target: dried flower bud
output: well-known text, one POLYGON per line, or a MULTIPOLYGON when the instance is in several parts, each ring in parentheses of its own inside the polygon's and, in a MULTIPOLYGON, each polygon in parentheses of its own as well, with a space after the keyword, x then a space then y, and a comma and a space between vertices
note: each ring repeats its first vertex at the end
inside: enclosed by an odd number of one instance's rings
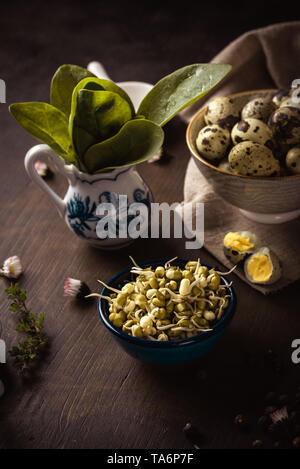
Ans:
POLYGON ((288 419, 288 414, 286 406, 284 406, 284 407, 273 412, 269 415, 273 423, 276 424, 281 422, 286 419, 288 419))
POLYGON ((80 280, 75 279, 71 278, 67 278, 65 281, 64 288, 64 296, 76 297, 78 299, 84 299, 85 297, 86 296, 90 294, 90 290, 86 283, 80 280))
POLYGON ((40 177, 41 176, 42 178, 46 178, 52 175, 52 172, 45 162, 39 161, 39 160, 35 162, 34 167, 40 177))
POLYGON ((0 274, 8 278, 12 278, 16 279, 21 275, 22 271, 22 267, 21 262, 18 256, 12 256, 5 260, 3 264, 2 269, 0 269, 0 274))

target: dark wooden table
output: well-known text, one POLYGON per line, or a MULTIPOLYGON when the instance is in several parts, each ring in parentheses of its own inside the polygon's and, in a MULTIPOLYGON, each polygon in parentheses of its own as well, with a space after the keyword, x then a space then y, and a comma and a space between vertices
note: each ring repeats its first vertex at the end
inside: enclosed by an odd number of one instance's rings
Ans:
MULTIPOLYGON (((106 280, 128 264, 128 255, 133 254, 137 261, 160 256, 200 257, 205 264, 216 265, 216 260, 203 250, 199 252, 185 251, 184 240, 139 240, 126 249, 114 252, 104 252, 87 246, 70 232, 46 197, 28 178, 23 167, 23 156, 34 142, 12 119, 5 104, 0 104, 0 129, 1 151, 0 260, 15 254, 21 257, 25 271, 19 283, 28 291, 29 304, 35 312, 47 312, 45 327, 51 339, 49 352, 33 377, 25 380, 18 376, 9 357, 7 365, 0 365, 0 375, 5 382, 6 394, 0 401, 0 448, 191 448, 181 429, 189 420, 204 433, 203 448, 247 448, 258 434, 255 429, 248 435, 241 434, 233 423, 234 416, 243 411, 254 424, 264 408, 263 397, 267 391, 292 392, 299 383, 300 366, 291 364, 291 341, 299 336, 299 282, 272 296, 266 298, 232 275, 238 298, 238 310, 231 327, 218 347, 205 357, 185 366, 164 367, 147 365, 130 358, 118 347, 99 321, 95 301, 83 306, 62 296, 64 279, 69 276, 86 280, 92 289, 97 289, 97 278, 106 280), (264 364, 264 354, 270 346, 277 352, 286 372, 281 376, 264 364)), ((37 1, 4 6, 0 20, 1 48, 1 77, 7 84, 7 104, 18 101, 47 100, 50 77, 61 63, 76 63, 84 66, 92 59, 102 60, 114 80, 140 80, 155 82, 164 75, 185 64, 210 60, 229 41, 248 29, 288 18, 276 16, 276 10, 266 19, 263 5, 253 12, 247 4, 234 23, 228 11, 216 14, 214 7, 206 5, 205 16, 197 6, 191 11, 175 11, 170 15, 167 5, 158 9, 139 6, 112 6, 81 2, 51 2, 51 8, 37 1)), ((182 200, 183 179, 189 156, 185 143, 185 125, 177 118, 165 127, 167 158, 160 164, 142 164, 138 169, 151 186, 156 201, 176 202, 182 200)), ((4 291, 7 281, 1 280, 1 309, 2 337, 9 348, 19 339, 4 291)), ((66 182, 56 175, 50 184, 62 195, 65 190, 66 182)))

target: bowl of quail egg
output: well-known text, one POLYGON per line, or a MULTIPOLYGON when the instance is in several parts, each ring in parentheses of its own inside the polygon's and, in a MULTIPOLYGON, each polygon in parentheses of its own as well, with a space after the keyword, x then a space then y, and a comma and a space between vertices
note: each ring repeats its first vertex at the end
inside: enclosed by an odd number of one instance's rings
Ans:
POLYGON ((259 90, 243 92, 213 99, 193 117, 187 129, 186 138, 189 149, 199 170, 220 197, 240 210, 248 218, 261 223, 283 223, 300 216, 300 85, 277 90, 259 90))

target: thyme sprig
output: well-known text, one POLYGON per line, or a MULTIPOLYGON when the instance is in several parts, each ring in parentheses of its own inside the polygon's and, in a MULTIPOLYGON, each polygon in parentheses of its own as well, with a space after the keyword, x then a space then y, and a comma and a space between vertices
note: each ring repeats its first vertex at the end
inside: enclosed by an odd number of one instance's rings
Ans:
POLYGON ((38 359, 48 342, 48 338, 46 334, 42 332, 44 323, 45 315, 43 314, 36 315, 29 310, 26 305, 27 293, 25 290, 20 288, 18 283, 15 283, 5 290, 11 303, 9 308, 11 312, 18 315, 18 321, 16 331, 19 332, 28 334, 28 338, 18 343, 18 346, 13 346, 9 353, 14 359, 15 366, 22 372, 28 369, 31 363, 38 359))

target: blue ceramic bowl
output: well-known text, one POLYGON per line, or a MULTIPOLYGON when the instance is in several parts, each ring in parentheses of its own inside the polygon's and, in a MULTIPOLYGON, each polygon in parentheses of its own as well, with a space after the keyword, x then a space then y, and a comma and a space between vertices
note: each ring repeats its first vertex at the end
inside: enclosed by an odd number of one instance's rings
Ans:
MULTIPOLYGON (((98 305, 98 310, 101 321, 121 347, 130 355, 135 358, 146 362, 160 364, 177 364, 190 361, 204 355, 216 346, 228 327, 234 315, 236 308, 236 297, 232 287, 227 288, 231 295, 231 299, 222 318, 212 327, 212 331, 202 332, 194 336, 184 339, 165 341, 154 341, 132 337, 121 330, 112 325, 108 318, 109 314, 108 303, 105 299, 99 298, 98 305)), ((132 265, 119 273, 110 280, 107 284, 116 288, 122 287, 124 283, 136 278, 136 275, 130 273, 132 265)), ((157 259, 143 262, 138 264, 144 267, 164 265, 169 259, 157 259)), ((182 268, 189 260, 177 259, 171 263, 182 268)), ((111 291, 104 287, 101 293, 103 295, 109 296, 111 291)), ((228 281, 222 276, 221 284, 228 285, 228 281)))

